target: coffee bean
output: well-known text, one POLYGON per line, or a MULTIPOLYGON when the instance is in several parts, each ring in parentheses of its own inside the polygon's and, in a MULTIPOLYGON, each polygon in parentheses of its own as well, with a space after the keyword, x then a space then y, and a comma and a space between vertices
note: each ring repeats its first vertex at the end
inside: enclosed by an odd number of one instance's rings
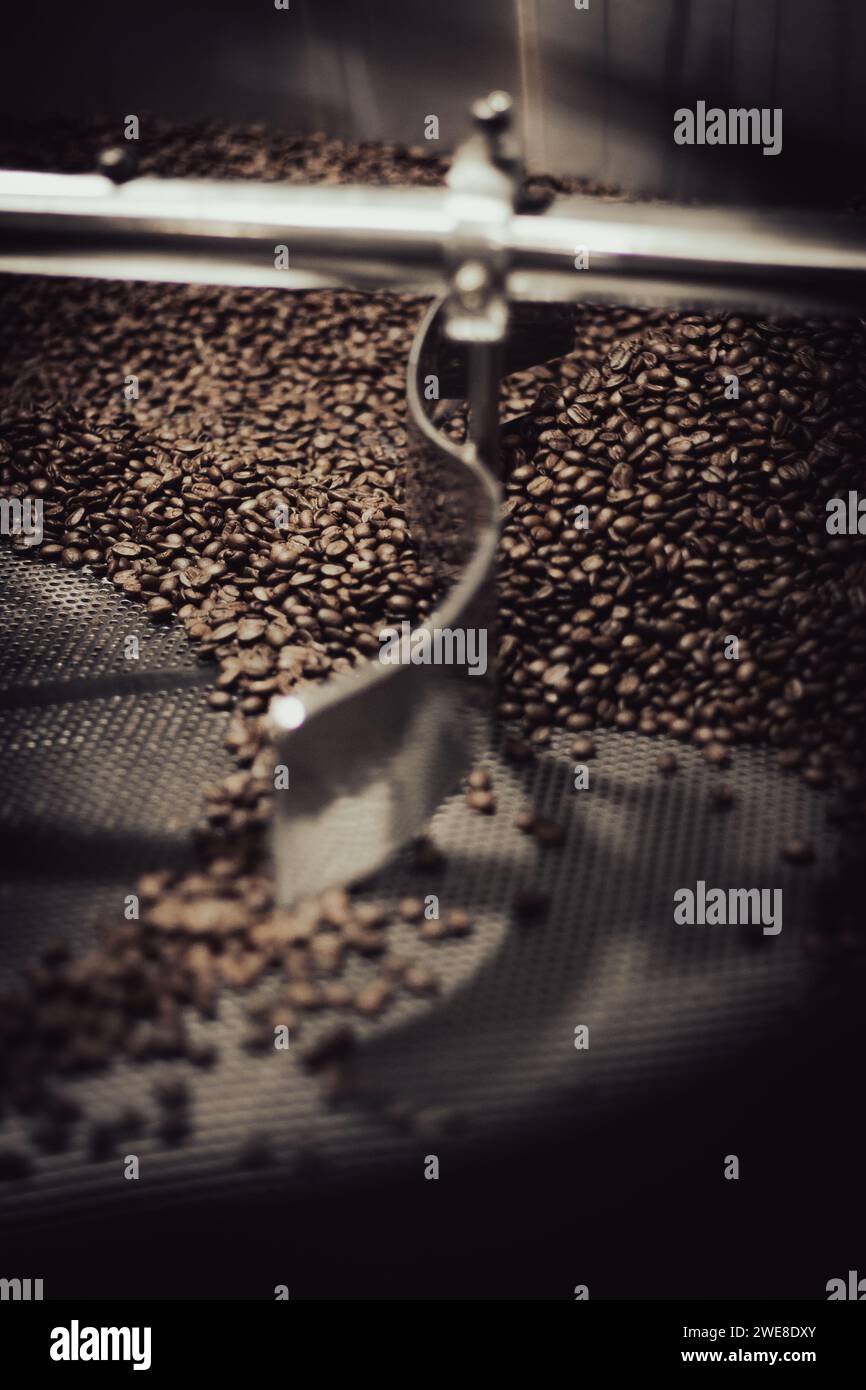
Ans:
POLYGON ((730 786, 724 782, 716 786, 711 790, 710 797, 712 806, 717 810, 729 810, 735 803, 735 796, 730 786))
POLYGON ((729 751, 725 745, 717 741, 711 741, 706 743, 703 749, 703 755, 707 762, 714 766, 723 767, 728 765, 730 761, 730 755, 729 751))
POLYGON ((303 1065, 313 1071, 338 1061, 343 1062, 352 1054, 355 1046, 355 1035, 351 1028, 344 1025, 337 1025, 319 1036, 315 1042, 306 1046, 300 1054, 303 1065))
POLYGON ((777 759, 780 766, 786 769, 793 769, 800 765, 802 761, 802 750, 795 748, 779 749, 777 759))
POLYGON ((413 842, 411 848, 412 866, 417 871, 427 871, 434 872, 442 869, 444 862, 444 856, 427 836, 419 836, 413 842))
POLYGON ((354 1002, 356 1010, 363 1015, 375 1016, 381 1013, 389 1002, 392 996, 392 987, 390 981, 384 978, 376 978, 356 992, 354 1002))
POLYGON ((532 757, 532 751, 529 745, 523 741, 512 738, 508 738, 505 743, 504 751, 506 756, 511 761, 520 764, 530 761, 532 757))
POLYGON ((147 604, 147 610, 150 615, 155 618, 161 619, 169 617, 173 611, 173 606, 168 599, 160 597, 154 597, 149 600, 147 604))
POLYGON ((181 1108, 189 1104, 190 1097, 189 1088, 184 1079, 180 1077, 171 1077, 158 1082, 154 1088, 154 1095, 159 1105, 166 1109, 174 1109, 181 1108))
POLYGON ((443 919, 445 930, 448 935, 462 936, 471 933, 473 926, 472 920, 464 909, 452 908, 447 910, 443 919))
POLYGON ((545 847, 557 847, 564 844, 566 837, 565 830, 559 823, 547 818, 542 817, 535 820, 532 833, 539 844, 545 847))
POLYGON ((400 900, 398 907, 398 914, 402 920, 410 923, 421 920, 424 914, 424 904, 423 900, 419 898, 408 897, 400 900))
POLYGON ((814 847, 807 841, 800 839, 791 839, 783 847, 781 856, 790 863, 797 865, 804 865, 812 863, 815 857, 814 847))
POLYGON ((547 913, 549 906, 549 896, 541 890, 529 888, 519 891, 515 899, 514 906, 515 913, 519 921, 523 923, 534 921, 542 917, 547 913))
POLYGON ((548 668, 542 677, 543 685, 559 691, 567 691, 572 684, 570 666, 565 663, 559 663, 548 668))
POLYGON ((444 939, 449 933, 443 921, 435 919, 425 920, 421 925, 419 931, 419 935, 422 940, 429 941, 438 941, 444 939))
POLYGON ((264 619, 242 618, 237 625, 236 633, 239 641, 245 643, 257 642, 264 634, 267 628, 267 624, 264 619))
POLYGON ((411 993, 419 995, 433 995, 439 990, 439 981, 437 976, 431 971, 425 967, 417 965, 410 965, 403 975, 403 984, 411 993))
POLYGON ((189 1043, 186 1050, 186 1055, 189 1061, 195 1065, 204 1068, 210 1068, 218 1058, 217 1048, 211 1043, 201 1041, 189 1043))

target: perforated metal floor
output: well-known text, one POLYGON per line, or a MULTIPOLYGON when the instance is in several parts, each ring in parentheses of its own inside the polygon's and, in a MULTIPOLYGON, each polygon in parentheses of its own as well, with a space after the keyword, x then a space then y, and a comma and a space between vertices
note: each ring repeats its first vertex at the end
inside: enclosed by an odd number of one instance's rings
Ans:
MULTIPOLYGON (((477 927, 467 939, 422 946, 409 926, 393 931, 393 950, 436 968, 444 986, 438 1001, 401 999, 381 1020, 361 1023, 360 1093, 330 1107, 294 1052, 252 1056, 242 1047, 244 995, 225 993, 216 1021, 191 1025, 191 1034, 219 1041, 220 1063, 194 1078, 193 1133, 181 1149, 166 1148, 151 1124, 133 1146, 147 1174, 136 1203, 180 1202, 191 1193, 237 1194, 287 1180, 332 1184, 418 1151, 428 1135, 444 1136, 450 1147, 476 1146, 567 1115, 625 1108, 649 1086, 684 1087, 794 1029, 800 1009, 823 1008, 836 986, 803 950, 803 936, 820 918, 836 865, 824 797, 781 770, 768 750, 739 750, 724 777, 737 796, 731 811, 714 810, 709 793, 719 777, 692 748, 627 733, 601 732, 588 791, 575 791, 565 736, 528 767, 515 767, 491 747, 484 755, 499 805, 495 816, 477 815, 458 794, 440 807, 430 831, 446 857, 443 872, 417 871, 403 853, 370 885, 369 896, 395 903, 402 894, 438 893, 442 907, 467 907, 477 927), (782 887, 785 918, 780 936, 764 937, 759 927, 674 926, 673 893, 702 879, 712 886, 782 887), (564 823, 565 845, 544 850, 514 827, 517 812, 531 808, 564 823), (238 1171, 237 1151, 251 1132, 269 1136, 276 1165, 259 1171, 238 1171), (514 895, 529 885, 552 897, 546 917, 523 926, 514 919, 514 895), (795 834, 815 844, 815 864, 794 868, 780 860, 780 847, 795 834), (680 771, 664 779, 656 766, 666 746, 675 750, 680 771), (590 1026, 590 1050, 574 1050, 577 1024, 590 1026)), ((63 937, 81 950, 122 917, 122 902, 140 872, 184 857, 200 811, 200 788, 231 766, 221 744, 225 717, 208 708, 203 687, 214 670, 193 656, 178 628, 157 629, 107 582, 0 549, 0 888, 2 972, 13 975, 47 942, 63 937), (123 657, 123 637, 138 635, 141 659, 133 665, 123 657)), ((67 1154, 40 1155, 34 1177, 0 1187, 0 1205, 8 1222, 45 1223, 76 1209, 105 1212, 130 1200, 116 1161, 92 1162, 79 1133, 67 1154)), ((124 1066, 69 1083, 93 1120, 131 1102, 153 1121, 152 1083, 181 1064, 124 1066)), ((28 1145, 27 1122, 11 1115, 3 1137, 28 1145)), ((334 1017, 304 1024, 305 1045, 334 1017)))

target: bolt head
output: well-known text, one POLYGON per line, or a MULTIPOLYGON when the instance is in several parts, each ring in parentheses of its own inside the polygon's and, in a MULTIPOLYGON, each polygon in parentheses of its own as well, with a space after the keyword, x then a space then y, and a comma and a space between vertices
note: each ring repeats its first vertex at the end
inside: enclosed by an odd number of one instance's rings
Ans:
POLYGON ((461 296, 480 295, 489 283, 489 274, 485 265, 479 261, 466 261, 458 269, 454 278, 455 289, 461 296))
POLYGON ((512 98, 506 91, 497 90, 490 93, 485 97, 480 98, 473 103, 472 110, 473 117, 478 124, 488 129, 499 131, 505 129, 509 124, 513 105, 512 98))
POLYGON ((98 171, 113 182, 117 184, 121 184, 135 178, 137 171, 137 161, 132 151, 119 146, 110 148, 100 152, 97 162, 98 171))

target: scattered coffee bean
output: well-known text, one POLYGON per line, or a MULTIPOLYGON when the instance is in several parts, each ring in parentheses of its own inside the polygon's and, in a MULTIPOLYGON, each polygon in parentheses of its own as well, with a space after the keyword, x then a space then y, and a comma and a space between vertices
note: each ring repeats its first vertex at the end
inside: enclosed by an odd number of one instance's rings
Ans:
POLYGON ((470 773, 467 780, 469 788, 473 790, 489 790, 491 786, 491 779, 489 774, 485 771, 477 768, 470 773))
POLYGON ((545 915, 549 907, 549 896, 540 889, 527 888, 520 891, 515 898, 514 908, 517 918, 522 922, 537 920, 545 915))
POLYGON ((398 914, 401 919, 410 923, 418 921, 422 919, 424 914, 424 901, 420 898, 407 897, 400 900, 398 904, 398 914))
POLYGON ((715 766, 722 767, 727 766, 730 762, 730 753, 727 747, 722 743, 715 741, 710 741, 703 747, 703 755, 707 762, 715 766))
POLYGON ((433 872, 441 870, 444 864, 444 856, 428 837, 417 837, 412 846, 412 866, 417 871, 426 871, 433 872))
POLYGON ((506 739, 504 746, 505 755, 511 761, 520 764, 530 761, 533 755, 531 747, 525 741, 512 737, 506 739))
POLYGON ((463 936, 469 934, 473 928, 473 924, 469 915, 465 910, 458 908, 451 908, 446 911, 443 921, 445 932, 452 936, 463 936))
POLYGON ((159 1081, 154 1088, 154 1096, 160 1106, 167 1110, 181 1109, 189 1104, 190 1096, 189 1088, 185 1080, 180 1077, 171 1077, 159 1081))
POLYGON ((421 995, 433 995, 439 990, 439 981, 437 976, 428 968, 418 965, 410 965, 403 975, 403 984, 411 993, 421 995))
POLYGON ((533 827, 533 834, 538 843, 544 847, 558 847, 565 843, 566 835, 564 827, 554 820, 547 818, 537 818, 533 827))
MULTIPOLYGON (((353 1052, 355 1045, 355 1033, 346 1025, 337 1025, 321 1035, 317 1040, 302 1050, 301 1055, 302 1063, 312 1071, 339 1061, 344 1062, 353 1052)), ((372 1011, 363 1007, 356 999, 356 1005, 363 1012, 372 1011)))
POLYGON ((356 1010, 363 1015, 374 1016, 382 1012, 392 996, 392 985, 386 978, 379 978, 372 981, 357 991, 354 1002, 356 1010))
POLYGON ((785 844, 782 850, 782 857, 791 864, 804 865, 814 862, 815 856, 814 847, 807 841, 800 839, 792 839, 785 844))
POLYGON ((714 787, 710 793, 710 798, 712 806, 718 810, 729 810, 735 803, 735 797, 732 788, 726 783, 721 783, 714 787))

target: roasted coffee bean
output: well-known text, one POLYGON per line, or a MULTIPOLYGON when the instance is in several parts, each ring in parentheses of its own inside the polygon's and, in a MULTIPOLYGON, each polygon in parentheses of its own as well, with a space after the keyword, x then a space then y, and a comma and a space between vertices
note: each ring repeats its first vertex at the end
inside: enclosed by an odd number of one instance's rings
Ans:
POLYGON ((520 764, 530 761, 532 757, 532 751, 529 745, 521 740, 513 738, 508 738, 505 743, 504 749, 506 757, 511 761, 520 764))
POLYGON ((324 1033, 313 1043, 306 1046, 300 1054, 303 1065, 313 1071, 338 1061, 343 1062, 351 1055, 355 1046, 355 1035, 351 1028, 344 1025, 338 1025, 324 1033))
POLYGON ((707 762, 714 766, 723 767, 728 765, 730 761, 730 755, 729 751, 725 745, 717 741, 711 741, 706 743, 703 749, 703 755, 707 762))
POLYGON ((264 619, 242 618, 237 625, 237 637, 240 642, 251 643, 259 640, 266 633, 267 625, 264 619))
POLYGON ((417 965, 410 965, 405 971, 402 978, 402 983, 411 993, 421 995, 433 995, 439 990, 439 980, 435 973, 425 967, 417 965))
POLYGON ((159 1105, 166 1109, 175 1109, 184 1107, 189 1104, 190 1098, 189 1087, 182 1077, 172 1077, 160 1081, 154 1088, 154 1095, 159 1105))
POLYGON ((520 890, 515 899, 514 906, 515 914, 520 922, 524 923, 537 920, 546 914, 549 906, 549 896, 541 890, 530 888, 520 890))
POLYGON ((470 773, 467 780, 470 788, 474 790, 489 790, 491 786, 491 779, 489 774, 485 771, 481 769, 476 769, 470 773))
POLYGON ((782 850, 782 857, 790 863, 798 865, 804 865, 812 863, 815 857, 814 847, 807 841, 800 839, 792 839, 785 844, 782 850))
POLYGON ((392 998, 393 990, 391 983, 387 978, 376 978, 356 992, 354 999, 354 1005, 356 1010, 363 1015, 376 1016, 383 1011, 392 998))
POLYGON ((420 938, 426 941, 438 941, 443 939, 449 934, 443 921, 436 919, 430 919, 423 922, 419 929, 419 934, 420 938))
POLYGON ((151 617, 162 619, 170 616, 173 611, 173 606, 169 600, 163 597, 154 597, 149 600, 147 604, 147 610, 151 617))
POLYGON ((456 936, 466 936, 473 930, 473 923, 471 918, 465 910, 460 908, 450 908, 444 913, 443 922, 446 934, 456 936))
POLYGON ((419 836, 413 842, 411 848, 412 867, 417 871, 426 872, 424 871, 435 872, 442 869, 444 862, 444 856, 434 843, 426 836, 419 836))
POLYGON ((566 837, 565 830, 559 823, 548 818, 541 817, 535 820, 532 829, 532 833, 539 844, 545 847, 557 847, 564 844, 566 837))
POLYGON ((424 904, 423 899, 417 898, 402 898, 398 905, 398 913, 401 919, 407 922, 413 922, 421 920, 424 914, 424 904))

